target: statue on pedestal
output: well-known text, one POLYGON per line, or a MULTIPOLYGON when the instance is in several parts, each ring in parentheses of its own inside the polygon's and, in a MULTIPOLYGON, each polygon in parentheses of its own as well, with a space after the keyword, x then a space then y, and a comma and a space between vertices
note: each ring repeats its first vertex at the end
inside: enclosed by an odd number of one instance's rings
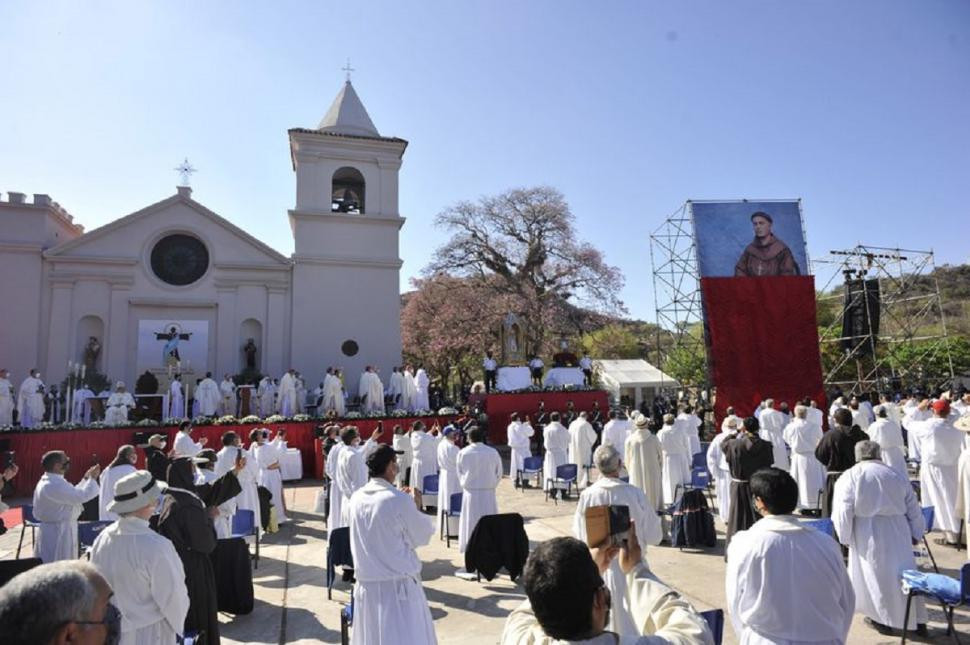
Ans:
POLYGON ((256 361, 257 347, 253 338, 249 338, 246 344, 243 346, 242 351, 245 357, 245 370, 256 370, 256 361))
POLYGON ((504 319, 500 330, 500 334, 502 345, 502 365, 511 365, 524 362, 525 358, 525 341, 523 325, 520 322, 516 314, 510 312, 504 319))
POLYGON ((94 371, 101 351, 101 345, 97 337, 91 335, 87 344, 84 350, 83 361, 87 371, 92 372, 94 371))

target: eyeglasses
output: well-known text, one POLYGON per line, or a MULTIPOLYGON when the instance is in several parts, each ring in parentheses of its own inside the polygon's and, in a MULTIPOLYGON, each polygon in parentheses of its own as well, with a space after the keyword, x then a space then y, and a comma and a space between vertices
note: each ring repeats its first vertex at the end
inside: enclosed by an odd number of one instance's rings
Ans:
POLYGON ((121 612, 115 605, 109 602, 106 607, 104 617, 99 621, 84 621, 80 620, 70 621, 80 625, 104 625, 106 630, 104 645, 117 645, 120 641, 121 612))

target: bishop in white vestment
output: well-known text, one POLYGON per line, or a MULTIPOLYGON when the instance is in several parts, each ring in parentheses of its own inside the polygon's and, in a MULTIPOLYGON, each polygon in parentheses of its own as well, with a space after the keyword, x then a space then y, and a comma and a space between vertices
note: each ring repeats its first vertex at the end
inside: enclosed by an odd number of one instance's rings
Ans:
POLYGON ((365 461, 370 480, 351 497, 347 510, 351 551, 355 565, 354 618, 351 645, 370 645, 374 643, 399 643, 411 645, 435 645, 437 641, 431 616, 421 582, 422 563, 415 549, 428 543, 434 531, 431 519, 421 513, 415 500, 406 493, 395 488, 393 483, 398 474, 394 450, 384 445, 377 448, 365 461))
POLYGON ((271 378, 267 377, 263 377, 260 382, 257 389, 257 396, 259 400, 259 410, 260 416, 265 417, 272 415, 274 411, 274 407, 276 388, 271 378))
POLYGON ((120 381, 115 384, 115 391, 108 398, 106 403, 105 424, 109 426, 115 425, 127 423, 129 410, 135 408, 135 401, 131 394, 125 390, 125 384, 120 381))
POLYGON ((456 462, 458 477, 463 493, 461 512, 459 520, 459 552, 464 553, 471 536, 481 517, 498 513, 495 490, 502 479, 502 462, 498 452, 493 448, 484 444, 485 430, 476 426, 468 434, 470 444, 460 450, 456 462))
MULTIPOLYGON (((871 441, 861 441, 855 447, 857 463, 835 482, 832 521, 840 541, 849 548, 848 571, 856 597, 856 611, 882 626, 899 629, 903 627, 907 597, 899 590, 902 571, 917 568, 912 543, 922 538, 925 530, 922 512, 908 478, 900 474, 881 461, 879 445, 871 441)), ((922 597, 913 600, 915 611, 911 611, 909 629, 916 629, 917 624, 925 624, 927 616, 922 597)))
POLYGON ((194 393, 194 398, 198 403, 200 415, 208 417, 216 416, 219 409, 222 397, 218 384, 211 377, 211 373, 207 372, 205 377, 199 384, 194 393))
POLYGON ((358 388, 358 395, 361 400, 361 412, 385 412, 384 397, 384 389, 380 379, 371 366, 366 366, 365 370, 361 375, 358 388))

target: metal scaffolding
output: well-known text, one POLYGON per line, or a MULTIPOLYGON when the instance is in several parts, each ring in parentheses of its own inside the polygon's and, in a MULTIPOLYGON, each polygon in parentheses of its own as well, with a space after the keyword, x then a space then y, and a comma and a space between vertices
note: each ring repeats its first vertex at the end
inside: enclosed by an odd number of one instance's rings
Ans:
POLYGON ((657 327, 657 366, 663 370, 672 354, 680 360, 703 365, 703 376, 700 383, 684 384, 697 391, 708 390, 710 386, 710 373, 703 326, 703 310, 695 243, 690 215, 690 201, 687 201, 667 218, 650 236, 650 249, 657 327), (662 341, 661 334, 670 334, 670 338, 662 341))
POLYGON ((820 322, 820 348, 825 386, 831 389, 838 388, 847 393, 878 390, 888 392, 915 387, 933 388, 944 385, 954 378, 942 299, 934 272, 935 266, 933 252, 860 245, 850 249, 830 251, 828 256, 813 263, 817 286, 817 303, 820 322), (856 305, 866 320, 866 330, 878 324, 878 332, 861 335, 845 334, 846 304, 856 305), (859 295, 846 296, 846 283, 851 282, 864 287, 859 295), (867 289, 878 294, 878 310, 872 297, 866 297, 867 286, 876 280, 879 290, 867 289))

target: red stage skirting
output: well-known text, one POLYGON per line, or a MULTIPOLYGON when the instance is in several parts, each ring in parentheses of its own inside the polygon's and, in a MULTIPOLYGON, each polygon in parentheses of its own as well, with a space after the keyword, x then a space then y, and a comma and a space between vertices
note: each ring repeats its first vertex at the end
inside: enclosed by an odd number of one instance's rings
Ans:
MULTIPOLYGON (((68 479, 74 482, 79 481, 85 471, 97 461, 104 468, 111 462, 120 446, 133 443, 133 435, 137 432, 168 435, 167 451, 172 448, 177 427, 154 428, 126 427, 127 428, 1 433, 0 438, 10 440, 10 450, 16 453, 15 460, 21 470, 12 482, 18 495, 29 496, 43 473, 41 466, 41 455, 50 450, 65 450, 72 462, 68 479)), ((221 436, 230 429, 242 437, 245 445, 249 445, 249 432, 256 427, 268 427, 272 432, 285 427, 288 447, 301 450, 305 476, 311 474, 318 479, 322 479, 322 455, 318 458, 313 429, 326 421, 315 420, 308 422, 273 424, 256 424, 195 427, 192 438, 208 437, 208 446, 218 451, 222 447, 221 436)), ((338 420, 341 424, 357 426, 365 439, 371 435, 380 420, 385 426, 381 441, 389 444, 393 426, 397 424, 408 426, 417 419, 423 420, 429 427, 437 422, 443 427, 454 417, 398 417, 338 420)), ((138 467, 144 467, 144 451, 138 449, 138 467)))
POLYGON ((814 279, 810 276, 702 278, 701 287, 707 327, 713 383, 717 387, 715 413, 719 423, 727 406, 734 406, 739 417, 751 415, 759 402, 771 396, 778 403, 786 400, 792 408, 796 400, 809 396, 817 401, 822 410, 825 406, 816 317, 814 279))
POLYGON ((489 442, 495 445, 503 445, 507 443, 507 428, 511 413, 529 414, 534 422, 540 401, 544 401, 547 414, 554 411, 565 412, 568 402, 573 401, 576 412, 591 411, 594 402, 598 402, 604 417, 604 422, 609 409, 609 402, 607 392, 600 390, 578 390, 570 391, 512 393, 494 393, 485 396, 485 409, 489 422, 489 442))

